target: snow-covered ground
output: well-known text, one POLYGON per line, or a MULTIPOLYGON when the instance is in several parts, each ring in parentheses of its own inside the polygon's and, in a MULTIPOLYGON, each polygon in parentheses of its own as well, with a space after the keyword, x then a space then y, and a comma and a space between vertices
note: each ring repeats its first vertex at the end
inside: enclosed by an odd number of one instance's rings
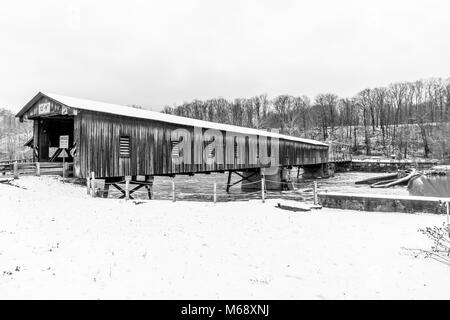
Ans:
POLYGON ((24 189, 0 184, 0 298, 101 298, 206 299, 278 299, 421 298, 450 298, 450 268, 433 260, 414 257, 402 248, 429 248, 430 242, 416 230, 426 226, 440 225, 446 217, 434 215, 362 212, 325 209, 308 212, 291 212, 274 208, 278 200, 221 203, 153 201, 129 201, 88 197, 84 187, 62 182, 52 177, 23 177, 16 183, 24 189))

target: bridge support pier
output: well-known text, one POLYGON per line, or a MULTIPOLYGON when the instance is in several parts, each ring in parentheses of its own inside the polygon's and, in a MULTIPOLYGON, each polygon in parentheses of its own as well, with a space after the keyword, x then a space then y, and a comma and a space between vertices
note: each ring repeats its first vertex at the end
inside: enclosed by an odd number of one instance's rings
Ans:
POLYGON ((323 164, 305 165, 303 167, 303 178, 308 179, 328 178, 334 176, 335 168, 335 167, 334 163, 321 163, 323 164))
MULTIPOLYGON (((265 174, 265 189, 270 191, 293 190, 292 180, 289 168, 278 168, 277 173, 269 175, 265 174)), ((257 191, 261 190, 261 177, 262 179, 260 168, 255 171, 251 171, 243 172, 243 178, 241 186, 241 190, 248 192, 257 191)))
POLYGON ((336 162, 335 165, 335 172, 346 172, 351 171, 351 161, 342 161, 340 162, 336 162))

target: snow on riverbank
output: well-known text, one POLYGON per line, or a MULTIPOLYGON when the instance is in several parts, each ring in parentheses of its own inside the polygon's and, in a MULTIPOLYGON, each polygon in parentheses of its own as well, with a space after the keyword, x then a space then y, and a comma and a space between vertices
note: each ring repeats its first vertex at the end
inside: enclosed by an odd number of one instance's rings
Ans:
POLYGON ((450 298, 450 268, 435 261, 415 258, 400 247, 427 248, 431 243, 416 230, 421 227, 439 225, 446 217, 426 214, 414 215, 391 213, 361 212, 325 209, 308 212, 291 212, 274 208, 278 200, 221 203, 192 202, 148 201, 138 204, 131 201, 87 197, 85 187, 60 182, 56 177, 24 177, 16 182, 25 189, 0 184, 0 298, 91 298, 242 299, 248 298, 289 299, 310 298, 314 299, 383 298, 450 298))

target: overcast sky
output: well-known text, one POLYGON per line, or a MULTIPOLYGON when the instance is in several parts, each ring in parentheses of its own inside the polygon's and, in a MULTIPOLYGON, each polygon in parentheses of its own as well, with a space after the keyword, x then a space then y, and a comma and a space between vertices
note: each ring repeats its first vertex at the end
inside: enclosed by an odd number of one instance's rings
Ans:
POLYGON ((305 1, 233 0, 135 1, 59 1, 16 1, 1 2, 0 11, 0 106, 18 110, 39 91, 49 92, 122 104, 138 104, 156 110, 196 98, 203 99, 221 96, 227 98, 248 97, 266 92, 271 97, 281 94, 306 95, 312 98, 318 93, 331 92, 344 96, 350 96, 367 87, 381 86, 397 81, 450 76, 450 1, 387 0, 365 1, 305 1))

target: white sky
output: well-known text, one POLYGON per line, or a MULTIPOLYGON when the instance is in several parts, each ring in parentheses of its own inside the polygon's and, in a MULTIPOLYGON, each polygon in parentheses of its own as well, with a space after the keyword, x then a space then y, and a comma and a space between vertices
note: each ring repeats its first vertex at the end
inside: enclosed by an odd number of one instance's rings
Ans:
POLYGON ((350 96, 367 87, 381 86, 398 81, 450 76, 450 1, 389 0, 364 1, 360 0, 318 1, 225 0, 143 1, 54 1, 14 1, 0 2, 0 106, 18 110, 39 91, 45 91, 102 101, 124 104, 138 104, 156 110, 196 98, 203 99, 221 96, 226 98, 247 97, 266 92, 271 97, 280 94, 307 95, 311 98, 322 92, 332 92, 344 96, 350 96))

